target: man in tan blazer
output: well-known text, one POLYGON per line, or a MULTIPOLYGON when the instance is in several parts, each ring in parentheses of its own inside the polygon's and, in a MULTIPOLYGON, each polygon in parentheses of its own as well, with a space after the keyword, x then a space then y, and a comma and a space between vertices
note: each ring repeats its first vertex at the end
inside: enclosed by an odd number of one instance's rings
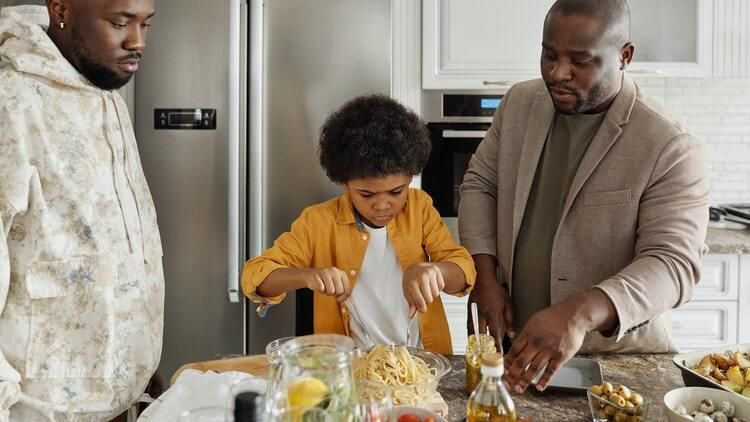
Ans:
POLYGON ((552 375, 579 350, 583 352, 674 352, 667 311, 689 301, 700 274, 702 249, 708 218, 708 187, 703 153, 699 143, 657 104, 647 97, 625 72, 635 49, 629 41, 629 9, 624 0, 557 0, 545 19, 541 59, 542 79, 518 83, 509 90, 495 114, 491 128, 470 162, 461 190, 459 229, 461 240, 473 256, 479 273, 470 300, 480 306, 480 331, 488 327, 498 342, 507 333, 514 343, 506 358, 506 383, 522 393, 536 374, 547 366, 536 387, 543 391, 552 375))

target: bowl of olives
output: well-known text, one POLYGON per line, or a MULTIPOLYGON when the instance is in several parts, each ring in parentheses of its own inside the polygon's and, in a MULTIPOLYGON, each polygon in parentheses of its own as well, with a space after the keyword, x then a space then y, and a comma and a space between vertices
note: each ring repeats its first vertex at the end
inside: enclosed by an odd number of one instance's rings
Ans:
POLYGON ((588 389, 587 394, 592 417, 595 422, 637 422, 647 420, 648 410, 651 400, 623 385, 605 382, 600 385, 593 385, 588 389))

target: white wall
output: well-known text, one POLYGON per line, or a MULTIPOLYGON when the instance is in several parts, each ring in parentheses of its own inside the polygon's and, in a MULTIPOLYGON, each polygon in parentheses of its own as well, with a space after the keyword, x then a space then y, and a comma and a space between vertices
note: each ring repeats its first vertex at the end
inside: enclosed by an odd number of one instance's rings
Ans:
POLYGON ((750 202, 750 78, 676 78, 642 77, 635 79, 643 90, 660 102, 693 134, 704 143, 708 163, 710 182, 710 198, 711 204, 738 202, 750 202))

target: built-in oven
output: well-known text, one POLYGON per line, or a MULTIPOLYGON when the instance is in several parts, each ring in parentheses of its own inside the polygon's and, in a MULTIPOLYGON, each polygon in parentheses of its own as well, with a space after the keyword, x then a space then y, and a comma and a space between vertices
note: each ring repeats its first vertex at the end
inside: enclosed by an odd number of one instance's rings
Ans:
POLYGON ((432 197, 434 205, 451 231, 454 238, 458 242, 457 216, 460 197, 459 189, 471 158, 489 128, 494 113, 502 100, 504 91, 423 91, 423 117, 427 122, 432 142, 432 151, 428 162, 422 174, 421 182, 422 188, 432 197))

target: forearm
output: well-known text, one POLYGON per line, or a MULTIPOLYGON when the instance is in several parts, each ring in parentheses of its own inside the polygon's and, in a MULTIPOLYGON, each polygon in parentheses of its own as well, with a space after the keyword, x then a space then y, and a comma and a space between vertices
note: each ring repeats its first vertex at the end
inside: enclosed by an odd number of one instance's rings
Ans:
POLYGON ((477 283, 486 278, 490 277, 494 280, 497 275, 497 260, 495 256, 487 254, 478 254, 472 255, 477 273, 477 283))
POLYGON ((436 264, 442 275, 445 286, 443 290, 445 293, 452 294, 458 293, 464 291, 468 286, 464 272, 457 264, 448 261, 446 262, 437 262, 436 264))
POLYGON ((266 279, 256 288, 256 293, 263 297, 274 297, 292 291, 307 287, 305 275, 310 270, 299 268, 279 268, 270 273, 266 279))
POLYGON ((611 333, 617 326, 619 322, 616 310, 613 304, 607 295, 601 289, 593 288, 570 296, 564 300, 574 311, 572 323, 579 324, 586 328, 586 332, 598 331, 604 333, 611 333))

